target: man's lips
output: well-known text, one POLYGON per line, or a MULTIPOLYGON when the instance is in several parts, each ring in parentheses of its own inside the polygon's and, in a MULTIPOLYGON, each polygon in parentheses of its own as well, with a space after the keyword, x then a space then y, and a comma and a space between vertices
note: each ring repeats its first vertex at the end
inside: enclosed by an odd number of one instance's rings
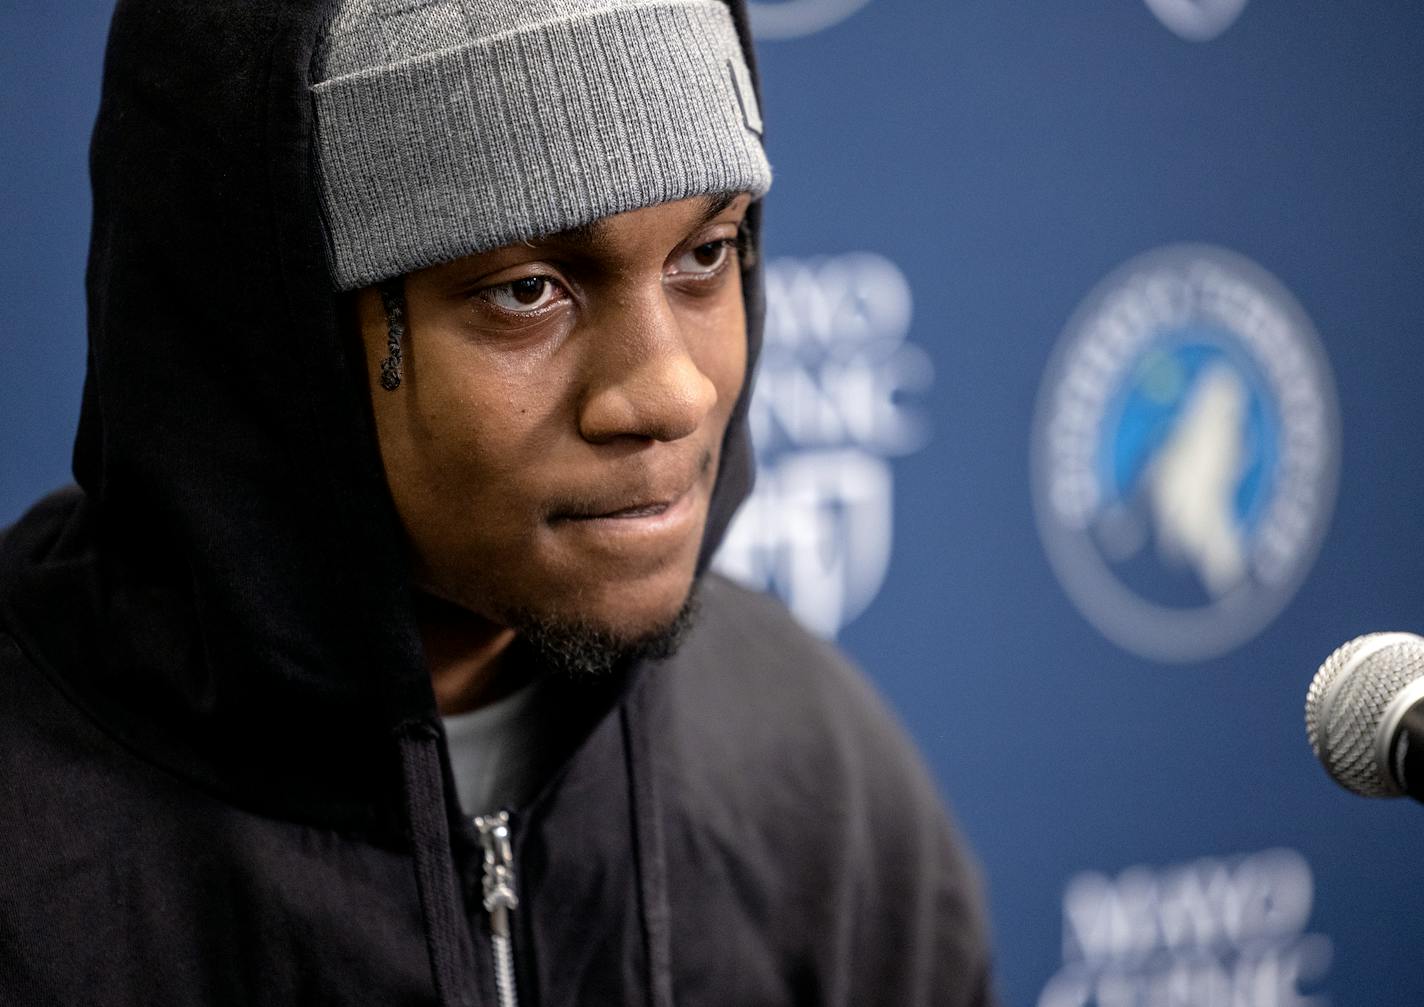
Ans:
POLYGON ((666 480, 658 487, 632 486, 622 490, 596 492, 583 499, 569 499, 556 505, 549 518, 549 523, 629 520, 659 517, 689 500, 694 490, 712 465, 709 453, 702 459, 691 476, 666 480))
POLYGON ((656 516, 666 511, 672 505, 668 500, 636 505, 600 514, 590 515, 581 519, 627 519, 656 516))
POLYGON ((605 576, 632 578, 658 575, 678 569, 695 554, 702 535, 714 466, 709 452, 687 464, 683 459, 667 459, 668 464, 619 471, 615 466, 605 470, 605 481, 589 483, 587 492, 554 500, 545 526, 553 547, 568 557, 599 564, 605 576))
POLYGON ((552 515, 550 523, 613 520, 627 520, 660 516, 690 495, 694 483, 677 492, 634 497, 633 502, 624 503, 626 496, 617 501, 589 503, 565 508, 552 515))
POLYGON ((664 567, 674 557, 682 555, 700 538, 703 521, 702 510, 698 505, 700 481, 695 481, 672 500, 661 495, 651 500, 644 498, 625 505, 600 505, 571 513, 567 512, 549 522, 547 529, 567 546, 590 558, 595 557, 608 564, 605 571, 617 569, 624 576, 642 575, 664 567))

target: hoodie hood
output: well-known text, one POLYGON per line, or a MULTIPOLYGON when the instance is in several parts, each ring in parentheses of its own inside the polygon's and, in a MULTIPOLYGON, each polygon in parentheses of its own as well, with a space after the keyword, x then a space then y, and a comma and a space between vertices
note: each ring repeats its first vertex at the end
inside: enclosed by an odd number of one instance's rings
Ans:
MULTIPOLYGON (((124 743, 231 799, 285 816, 356 825, 400 817, 395 733, 403 724, 436 722, 436 708, 412 612, 406 548, 379 459, 359 334, 332 281, 314 162, 313 63, 335 4, 327 0, 220 0, 175 6, 135 0, 119 3, 112 25, 91 159, 94 217, 88 269, 89 355, 74 469, 83 497, 53 501, 9 535, 0 572, 4 622, 72 697, 124 743)), ((704 569, 752 478, 746 417, 749 377, 729 426, 699 565, 704 569)), ((762 287, 754 264, 746 277, 750 375, 761 341, 762 287)), ((734 2, 734 20, 751 64, 746 12, 734 2)), ((754 242, 759 231, 758 206, 748 220, 754 242)))

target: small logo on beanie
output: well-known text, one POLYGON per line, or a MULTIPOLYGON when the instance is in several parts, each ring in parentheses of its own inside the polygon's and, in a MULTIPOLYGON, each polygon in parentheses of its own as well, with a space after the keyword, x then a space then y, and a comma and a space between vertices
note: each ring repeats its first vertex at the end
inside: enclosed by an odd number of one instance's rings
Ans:
POLYGON ((760 113, 756 94, 746 65, 740 60, 727 60, 727 67, 742 113, 743 120, 746 127, 760 137, 763 133, 764 125, 760 113))

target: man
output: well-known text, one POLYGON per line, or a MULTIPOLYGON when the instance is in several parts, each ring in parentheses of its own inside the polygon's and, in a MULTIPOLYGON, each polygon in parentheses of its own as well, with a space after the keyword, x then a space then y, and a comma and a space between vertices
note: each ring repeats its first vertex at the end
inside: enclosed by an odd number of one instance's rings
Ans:
POLYGON ((741 11, 714 0, 347 0, 339 3, 208 0, 192 5, 121 4, 113 25, 92 159, 95 213, 89 272, 90 360, 71 489, 38 504, 0 545, 0 1001, 22 1004, 984 1004, 987 960, 975 881, 916 756, 861 678, 771 603, 703 572, 750 478, 745 411, 760 325, 757 201, 769 184, 741 11))

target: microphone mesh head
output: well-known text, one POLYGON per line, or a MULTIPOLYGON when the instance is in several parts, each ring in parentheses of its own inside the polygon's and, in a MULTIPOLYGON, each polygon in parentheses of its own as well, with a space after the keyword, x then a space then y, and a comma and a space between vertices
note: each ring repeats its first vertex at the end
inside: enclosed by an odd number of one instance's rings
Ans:
POLYGON ((1376 758, 1376 737, 1386 710, 1403 688, 1424 674, 1424 638, 1402 633, 1373 633, 1353 639, 1333 652, 1321 666, 1309 688, 1306 703, 1306 727, 1312 748, 1331 776, 1348 789, 1365 796, 1391 796, 1400 791, 1376 758), (1351 664, 1365 647, 1374 652, 1365 654, 1360 662, 1351 664))

